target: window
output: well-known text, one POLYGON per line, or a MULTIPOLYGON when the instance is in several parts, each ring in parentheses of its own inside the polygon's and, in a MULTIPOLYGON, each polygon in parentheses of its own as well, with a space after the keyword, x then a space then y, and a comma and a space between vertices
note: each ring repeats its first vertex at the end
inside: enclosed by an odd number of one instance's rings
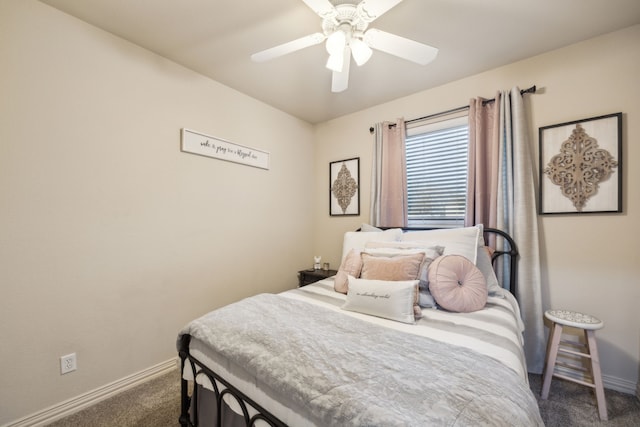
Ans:
POLYGON ((406 149, 408 212, 408 227, 450 227, 463 226, 465 214, 468 161, 467 157, 469 129, 467 115, 463 117, 449 118, 438 122, 407 127, 406 149))

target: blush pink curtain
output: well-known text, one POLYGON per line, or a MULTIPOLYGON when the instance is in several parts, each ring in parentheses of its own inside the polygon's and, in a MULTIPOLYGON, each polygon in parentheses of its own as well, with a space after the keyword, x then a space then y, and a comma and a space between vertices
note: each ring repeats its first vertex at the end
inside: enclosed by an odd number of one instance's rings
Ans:
POLYGON ((375 124, 375 137, 372 170, 371 204, 370 211, 370 223, 375 226, 384 227, 404 227, 407 223, 407 197, 405 140, 406 134, 405 123, 403 119, 399 119, 394 123, 386 122, 375 124))
MULTIPOLYGON (((469 120, 468 174, 467 187, 467 206, 465 216, 465 225, 469 226, 477 224, 482 224, 488 227, 497 228, 497 194, 499 166, 500 126, 500 95, 498 91, 494 102, 489 102, 479 97, 470 101, 469 120)), ((492 247, 495 242, 488 242, 492 247)))

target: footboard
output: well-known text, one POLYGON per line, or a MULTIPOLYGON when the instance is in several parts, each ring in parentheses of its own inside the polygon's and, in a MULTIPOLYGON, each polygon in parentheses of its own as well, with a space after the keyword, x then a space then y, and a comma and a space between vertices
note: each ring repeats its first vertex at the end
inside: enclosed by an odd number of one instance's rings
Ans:
POLYGON ((233 425, 255 426, 258 421, 260 425, 266 424, 275 427, 285 427, 286 425, 274 416, 237 389, 219 375, 207 367, 190 354, 189 347, 191 335, 183 335, 180 340, 179 355, 181 362, 181 413, 179 419, 180 425, 184 427, 197 427, 203 424, 219 427, 233 425), (213 386, 215 398, 215 407, 212 412, 214 420, 200 420, 201 409, 198 397, 200 390, 195 380, 191 392, 189 383, 182 374, 185 369, 190 369, 195 379, 203 375, 207 377, 213 386), (242 412, 243 423, 236 420, 228 422, 223 415, 225 411, 225 399, 233 399, 238 405, 242 412))

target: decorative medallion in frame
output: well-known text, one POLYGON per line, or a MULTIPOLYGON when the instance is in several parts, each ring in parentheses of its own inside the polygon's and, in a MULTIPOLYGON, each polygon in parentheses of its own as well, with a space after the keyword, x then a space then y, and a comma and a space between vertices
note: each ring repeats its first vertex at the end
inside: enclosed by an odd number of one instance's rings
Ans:
POLYGON ((539 198, 539 214, 570 214, 622 212, 622 113, 606 115, 539 128, 540 191, 539 198))
POLYGON ((330 162, 330 185, 329 189, 330 205, 330 216, 356 216, 360 214, 359 175, 359 158, 353 158, 339 161, 330 162))

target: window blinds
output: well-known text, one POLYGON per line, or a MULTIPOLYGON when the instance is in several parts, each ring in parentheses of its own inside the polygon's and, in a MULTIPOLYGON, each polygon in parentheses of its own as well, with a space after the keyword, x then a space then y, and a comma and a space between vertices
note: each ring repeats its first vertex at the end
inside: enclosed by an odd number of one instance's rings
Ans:
POLYGON ((408 134, 406 141, 407 184, 408 202, 408 226, 463 226, 466 205, 468 126, 467 120, 453 119, 447 124, 440 122, 435 126, 427 125, 412 129, 408 134))

